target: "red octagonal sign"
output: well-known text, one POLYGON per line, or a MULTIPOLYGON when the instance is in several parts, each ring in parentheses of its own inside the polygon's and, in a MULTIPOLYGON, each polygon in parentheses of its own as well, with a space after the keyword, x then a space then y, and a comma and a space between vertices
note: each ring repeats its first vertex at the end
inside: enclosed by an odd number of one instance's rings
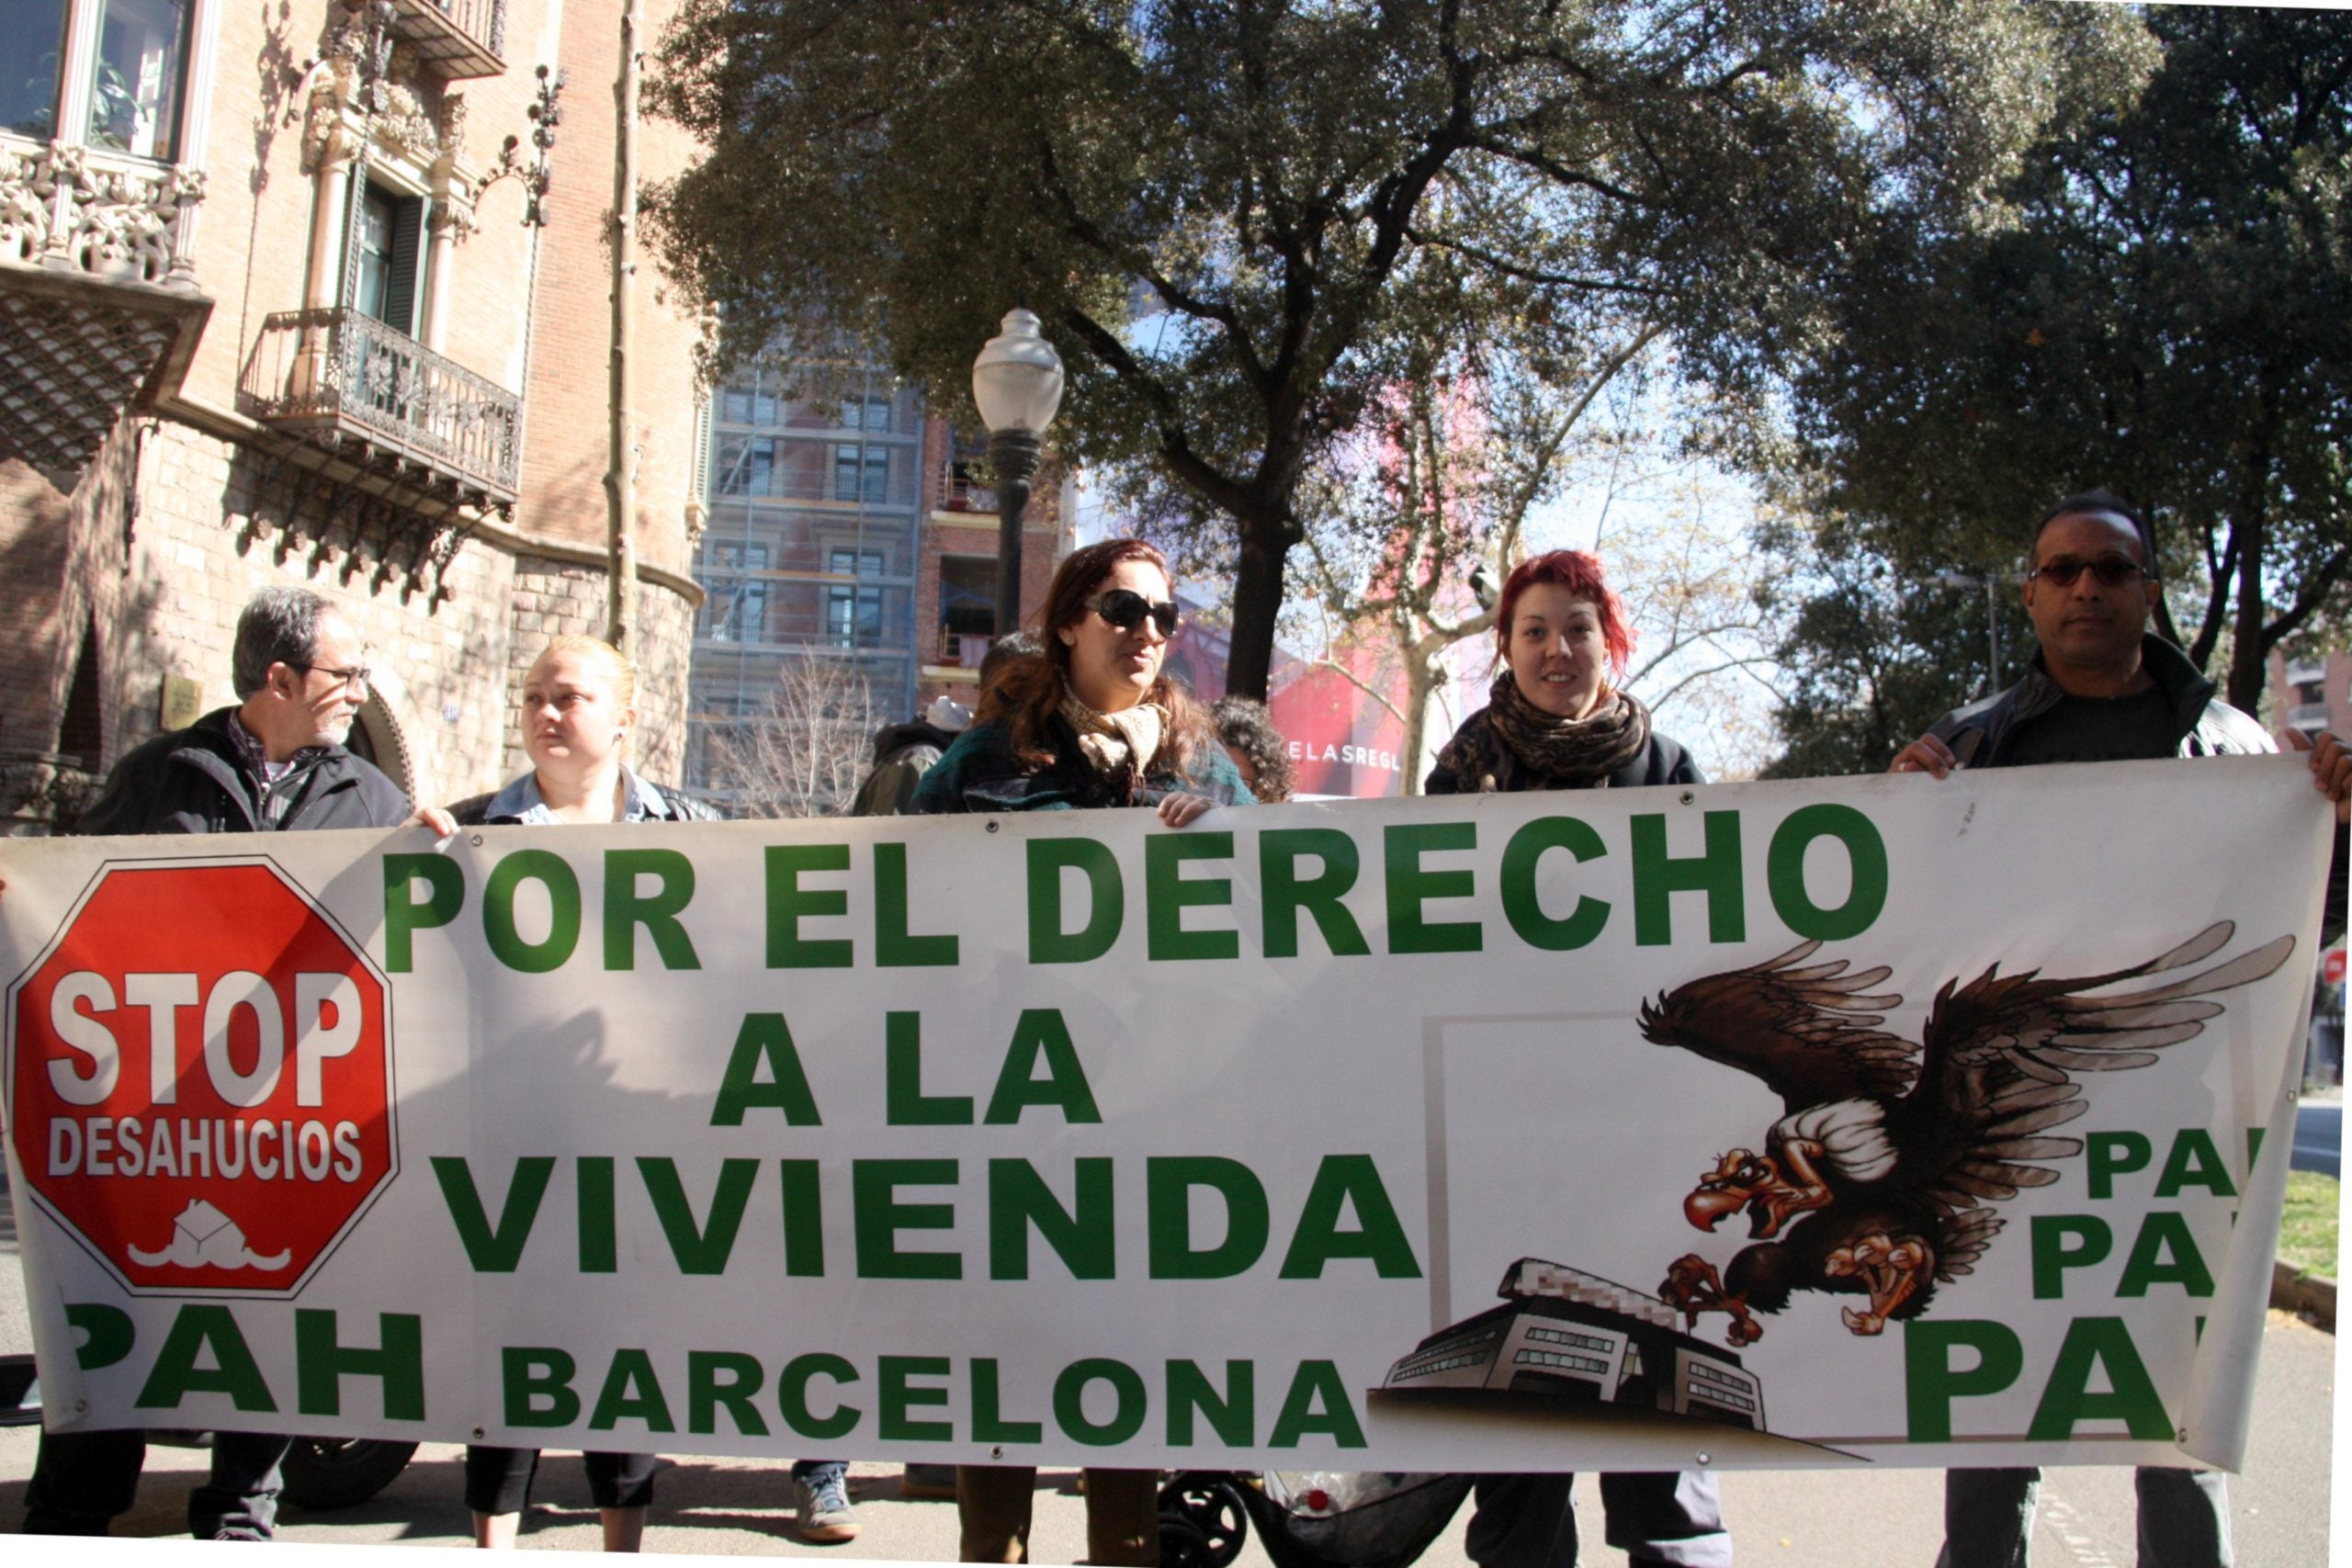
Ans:
POLYGON ((397 1172, 388 985, 370 961, 301 891, 266 860, 104 867, 49 948, 8 991, 12 1139, 36 1200, 134 1292, 291 1295, 300 1290, 397 1172))

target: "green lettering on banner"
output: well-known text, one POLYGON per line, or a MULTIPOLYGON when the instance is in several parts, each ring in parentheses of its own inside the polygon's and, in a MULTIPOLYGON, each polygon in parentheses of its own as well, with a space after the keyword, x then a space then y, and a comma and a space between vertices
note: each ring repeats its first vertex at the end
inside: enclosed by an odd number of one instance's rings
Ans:
POLYGON ((588 1422, 591 1430, 613 1431, 623 1419, 641 1422, 650 1433, 671 1433, 676 1429, 649 1353, 641 1348, 616 1348, 588 1422))
POLYGON ((1269 1448, 1296 1448, 1306 1436, 1319 1434, 1330 1437, 1340 1449, 1364 1449, 1367 1445, 1358 1418, 1335 1363, 1328 1360, 1301 1361, 1268 1438, 1269 1448))
POLYGON ((1330 1259, 1360 1257, 1373 1261, 1379 1278, 1420 1278, 1422 1273, 1370 1155, 1331 1155, 1321 1160, 1279 1274, 1283 1279, 1319 1279, 1330 1259), (1342 1232, 1338 1224, 1344 1206, 1352 1206, 1360 1228, 1342 1232))
POLYGON ((779 1410, 786 1427, 800 1437, 828 1441, 846 1438, 855 1429, 863 1411, 844 1404, 837 1404, 831 1415, 817 1417, 808 1406, 808 1383, 820 1376, 842 1386, 856 1382, 861 1375, 847 1359, 830 1352, 808 1352, 791 1359, 779 1373, 776 1389, 779 1410))
POLYGON ((1568 817, 1546 817, 1530 821, 1518 829, 1508 842, 1500 865, 1500 902, 1510 924, 1525 943, 1541 951, 1564 952, 1584 947, 1596 939, 1604 927, 1612 906, 1590 896, 1580 896, 1567 918, 1555 919, 1544 913, 1537 888, 1536 873, 1543 855, 1551 849, 1565 849, 1580 863, 1599 858, 1607 852, 1598 832, 1583 820, 1568 817))
POLYGON ((689 1350, 686 1358, 689 1411, 687 1431, 696 1435, 717 1435, 718 1409, 723 1405, 737 1435, 768 1437, 770 1428, 753 1403, 765 1380, 759 1359, 743 1352, 689 1350))
POLYGON ((1247 1448, 1255 1440, 1254 1363, 1247 1359, 1228 1359, 1226 1364, 1226 1385, 1221 1393, 1197 1363, 1185 1359, 1166 1363, 1167 1440, 1170 1447, 1189 1447, 1195 1443, 1195 1416, 1204 1419, 1221 1445, 1247 1448))
POLYGON ((1183 879, 1181 869, 1185 862, 1232 859, 1235 837, 1229 830, 1157 834, 1145 841, 1148 958, 1151 961, 1236 959, 1239 951, 1238 932, 1233 930, 1186 930, 1182 916, 1187 908, 1229 907, 1234 903, 1230 878, 1183 879))
POLYGON ((1422 906, 1430 899, 1475 897, 1475 874, 1467 868, 1424 870, 1419 862, 1424 853, 1473 850, 1476 843, 1476 825, 1468 821, 1389 825, 1384 831, 1385 905, 1388 926, 1388 951, 1392 953, 1459 953, 1482 951, 1482 932, 1476 921, 1434 921, 1424 919, 1422 906))
POLYGON ((604 933, 605 970, 612 972, 634 971, 637 930, 643 927, 666 971, 694 971, 702 967, 679 915, 691 900, 695 887, 695 868, 690 859, 676 850, 651 848, 606 851, 605 863, 604 933), (659 889, 649 895, 639 895, 636 885, 641 875, 659 878, 659 889))
POLYGON ((2112 1249, 2112 1231, 2104 1220, 2093 1215, 2035 1215, 2030 1218, 2033 1293, 2037 1300, 2060 1300, 2064 1292, 2064 1274, 2067 1269, 2092 1267, 2107 1259, 2112 1249))
POLYGON ((337 1338, 337 1314, 332 1310, 297 1309, 295 1314, 298 1379, 297 1407, 301 1416, 340 1416, 340 1381, 345 1377, 376 1377, 382 1384, 381 1409, 385 1420, 423 1421, 425 1417, 421 1315, 387 1313, 379 1314, 379 1347, 344 1347, 337 1338))
POLYGON ((1768 890, 1777 914, 1792 933, 1823 942, 1850 939, 1867 930, 1883 909, 1889 888, 1889 863, 1885 843, 1869 817, 1852 807, 1836 803, 1817 803, 1794 810, 1775 830, 1767 856, 1768 890), (1849 887, 1846 901, 1835 909, 1824 909, 1814 903, 1804 879, 1804 860, 1811 843, 1824 837, 1836 839, 1846 850, 1849 871, 1849 887))
POLYGON ((910 1381, 917 1377, 944 1379, 952 1370, 947 1357, 884 1355, 877 1358, 878 1407, 878 1433, 886 1440, 946 1440, 954 1437, 952 1422, 917 1419, 910 1413, 915 1407, 944 1407, 948 1402, 948 1389, 939 1386, 917 1386, 910 1381))
POLYGON ((963 1277, 960 1254, 901 1251, 897 1244, 899 1231, 953 1229, 954 1205, 899 1203, 895 1191, 900 1186, 952 1186, 960 1179, 956 1159, 857 1159, 851 1162, 857 1274, 862 1279, 956 1280, 963 1277))
POLYGON ((1719 944, 1745 941, 1745 916, 1739 817, 1736 811, 1703 812, 1703 852, 1697 856, 1677 858, 1668 852, 1668 819, 1664 814, 1638 814, 1630 818, 1636 946, 1671 945, 1671 896, 1678 892, 1703 892, 1707 898, 1709 942, 1719 944))
POLYGON ((2174 1199, 2188 1187, 2201 1187, 2220 1197, 2234 1197, 2238 1193, 2227 1172, 2224 1162, 2211 1134, 2203 1128, 2187 1128, 2177 1133, 2154 1190, 2156 1199, 2174 1199))
POLYGON ((1069 1124, 1098 1124, 1102 1120, 1059 1009, 1024 1009, 1019 1017, 984 1118, 989 1125, 1014 1125, 1029 1106, 1058 1108, 1069 1124), (1044 1079, 1035 1076, 1041 1056, 1047 1071, 1044 1079))
POLYGON ((505 1347, 502 1348, 502 1364, 504 1424, 511 1427, 563 1427, 578 1423, 581 1401, 571 1386, 577 1369, 573 1358, 563 1349, 548 1347, 505 1347))
POLYGON ((2012 1387, 2023 1371, 2023 1347, 2018 1336, 2005 1324, 1987 1320, 1912 1318, 1903 1323, 1906 1410, 1906 1438, 1913 1443, 1949 1443, 1953 1438, 1951 1402, 1960 1398, 1986 1397, 2012 1387), (1958 1370, 1951 1365, 1953 1350, 1972 1349, 1977 1358, 1973 1366, 1958 1370))
POLYGON ((617 1237, 615 1160, 610 1156, 579 1156, 576 1161, 578 1250, 582 1273, 616 1273, 617 1269, 617 1237))
POLYGON ((490 951, 503 965, 520 974, 550 973, 568 961, 576 948, 581 929, 582 897, 577 877, 567 861, 551 850, 516 850, 501 858, 488 878, 484 894, 483 930, 490 951), (515 896, 526 881, 537 882, 546 889, 551 911, 548 933, 536 944, 522 941, 515 921, 515 896))
POLYGON ((2071 1322, 2028 1432, 2030 1441, 2064 1441, 2072 1439, 2076 1425, 2088 1420, 2121 1419, 2134 1439, 2170 1442, 2175 1428, 2121 1317, 2088 1317, 2071 1322), (2108 1392, 2092 1392, 2089 1385, 2095 1372, 2103 1371, 2108 1392))
POLYGON ((122 1309, 101 1303, 69 1303, 63 1308, 69 1326, 85 1336, 75 1350, 77 1369, 90 1371, 116 1364, 127 1358, 136 1340, 133 1320, 122 1309))
POLYGON ((1038 838, 1027 842, 1027 899, 1030 962, 1034 964, 1090 962, 1108 953, 1118 939, 1124 914, 1123 877, 1114 855, 1106 844, 1084 838, 1038 838), (1082 873, 1091 900, 1087 924, 1074 934, 1067 929, 1064 897, 1066 869, 1082 873))
POLYGON ((1096 1447, 1111 1447, 1131 1440, 1140 1430, 1148 1415, 1148 1398, 1143 1378, 1131 1367, 1111 1358, 1083 1358, 1066 1366, 1057 1378, 1053 1393, 1054 1417, 1062 1432, 1079 1443, 1096 1447), (1115 1405, 1108 1419, 1098 1424, 1089 1419, 1083 1405, 1087 1385, 1100 1382, 1112 1388, 1115 1405))
POLYGON ((515 1270, 558 1163, 552 1156, 518 1157, 496 1225, 492 1224, 466 1157, 435 1155, 429 1162, 472 1270, 478 1273, 510 1273, 515 1270))
POLYGON ((886 1124, 894 1126, 921 1125, 970 1125, 974 1116, 974 1100, 968 1096, 925 1097, 922 1088, 921 1014, 912 1010, 886 1012, 886 1124))
POLYGON ((189 1303, 180 1306, 146 1381, 133 1404, 141 1409, 175 1409, 189 1393, 228 1393, 238 1411, 271 1413, 278 1408, 231 1311, 222 1305, 189 1303), (198 1366, 198 1359, 209 1348, 214 1364, 209 1368, 198 1366))
POLYGON ((977 1442, 998 1444, 1035 1444, 1042 1441, 1042 1426, 1039 1422, 1009 1420, 1002 1416, 999 1362, 993 1358, 975 1358, 971 1364, 972 1438, 977 1442))
POLYGON ((954 934, 910 934, 910 901, 908 889, 908 846, 903 841, 885 841, 875 844, 876 958, 877 967, 954 966, 959 963, 959 939, 954 934))
POLYGON ((752 1189, 759 1162, 751 1156, 722 1159, 706 1224, 698 1224, 673 1158, 665 1156, 639 1156, 637 1162, 647 1193, 681 1272, 689 1275, 723 1275, 752 1189))
POLYGON ((842 916, 847 912, 847 893, 840 889, 803 889, 798 883, 803 872, 842 872, 850 868, 850 846, 837 843, 767 846, 765 857, 766 962, 767 968, 849 968, 854 963, 850 940, 803 938, 799 930, 801 919, 842 916))
POLYGON ((1270 1212, 1264 1189, 1249 1168, 1224 1156, 1153 1156, 1147 1159, 1147 1225, 1149 1250, 1148 1273, 1152 1280, 1232 1278, 1249 1269, 1264 1252, 1270 1235, 1270 1212), (1192 1245, 1191 1194, 1201 1187, 1216 1190, 1225 1201, 1227 1231, 1218 1246, 1196 1250, 1192 1245))
POLYGON ((819 1162, 812 1159, 783 1159, 779 1161, 783 1192, 784 1250, 786 1277, 821 1278, 825 1271, 819 1162))
POLYGON ((2120 1298, 2143 1297, 2154 1284, 2178 1284, 2189 1298, 2206 1298, 2214 1295, 2214 1282, 2190 1231, 2186 1216, 2177 1212, 2155 1211, 2145 1215, 2115 1291, 2120 1298))
POLYGON ((2247 1168, 2250 1172, 2257 1158, 2267 1129, 2260 1126, 2250 1126, 2245 1129, 2247 1168))
POLYGON ((414 931, 448 926, 463 907, 464 886, 462 870, 456 863, 434 853, 387 854, 383 857, 385 968, 391 973, 407 973, 413 969, 413 936, 414 931), (418 880, 425 885, 426 897, 421 904, 408 896, 418 880))
POLYGON ((1372 952, 1353 915, 1341 901, 1360 876, 1360 852, 1353 837, 1339 829, 1313 828, 1266 830, 1259 839, 1264 953, 1269 958, 1294 958, 1299 955, 1299 913, 1310 915, 1327 949, 1335 956, 1366 956, 1372 952), (1324 863, 1317 877, 1302 880, 1297 874, 1297 862, 1305 855, 1316 855, 1324 863))
POLYGON ((2095 1200, 2109 1200, 2114 1196, 2114 1177, 2144 1170, 2153 1159, 2153 1145, 2148 1136, 2134 1130, 2092 1132, 2085 1137, 2088 1195, 2095 1200))
POLYGON ((786 1021, 782 1013, 756 1012, 744 1015, 715 1100, 711 1120, 712 1126, 741 1126, 747 1109, 780 1108, 789 1126, 822 1124, 806 1074, 786 1021), (763 1064, 769 1075, 764 1082, 758 1076, 763 1064))
POLYGON ((1074 1160, 1074 1209, 1066 1210, 1026 1159, 999 1158, 989 1162, 989 1216, 991 1279, 1023 1280, 1030 1278, 1028 1239, 1033 1225, 1076 1280, 1107 1280, 1114 1277, 1115 1240, 1113 1210, 1113 1161, 1110 1157, 1090 1156, 1074 1160))

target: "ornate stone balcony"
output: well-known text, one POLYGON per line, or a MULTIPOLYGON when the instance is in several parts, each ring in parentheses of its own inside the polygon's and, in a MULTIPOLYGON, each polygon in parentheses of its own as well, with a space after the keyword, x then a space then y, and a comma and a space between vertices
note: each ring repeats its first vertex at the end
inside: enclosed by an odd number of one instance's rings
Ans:
POLYGON ((276 313, 266 317, 241 387, 241 411, 272 428, 299 434, 408 486, 451 502, 509 507, 516 498, 519 475, 520 400, 513 393, 434 353, 400 332, 354 310, 332 309, 276 313))
POLYGON ((127 407, 144 407, 177 389, 212 304, 196 287, 187 254, 189 231, 203 188, 202 172, 85 146, 42 142, 0 131, 0 457, 17 457, 54 475, 79 471, 127 407))

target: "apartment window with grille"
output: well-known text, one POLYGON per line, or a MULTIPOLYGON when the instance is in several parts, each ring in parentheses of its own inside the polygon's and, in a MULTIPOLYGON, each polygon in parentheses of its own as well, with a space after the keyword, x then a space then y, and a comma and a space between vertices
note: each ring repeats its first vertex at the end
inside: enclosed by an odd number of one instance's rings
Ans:
MULTIPOLYGON (((826 619, 828 640, 841 648, 865 648, 880 645, 883 595, 879 587, 836 586, 828 588, 826 619)), ((879 576, 884 570, 884 552, 837 547, 830 550, 828 570, 834 575, 879 576)))
POLYGON ((712 641, 757 643, 764 639, 767 582, 738 574, 766 570, 770 559, 766 545, 722 542, 710 545, 707 568, 706 612, 708 626, 707 636, 712 641))
POLYGON ((862 445, 844 445, 834 447, 834 501, 881 504, 888 500, 889 456, 888 448, 869 448, 862 445))
POLYGON ((888 434, 892 428, 893 415, 892 400, 888 396, 876 395, 846 400, 842 409, 841 423, 843 428, 876 434, 888 434))
POLYGON ((774 493, 775 445, 774 438, 748 438, 737 436, 721 438, 718 458, 718 491, 719 494, 763 496, 774 493))

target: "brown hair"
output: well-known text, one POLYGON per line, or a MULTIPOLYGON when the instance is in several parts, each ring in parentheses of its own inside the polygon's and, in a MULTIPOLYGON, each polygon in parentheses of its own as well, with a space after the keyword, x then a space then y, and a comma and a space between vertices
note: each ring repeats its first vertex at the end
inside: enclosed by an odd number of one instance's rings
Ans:
MULTIPOLYGON (((1070 649, 1055 633, 1089 615, 1086 604, 1117 566, 1127 561, 1146 561, 1173 583, 1164 555, 1151 544, 1136 538, 1112 538, 1075 551, 1057 568, 1038 616, 1042 653, 1011 661, 983 692, 975 722, 1003 721, 1013 754, 1024 766, 1042 771, 1057 761, 1055 736, 1050 725, 1069 688, 1070 649)), ((1181 683, 1168 675, 1164 662, 1161 672, 1142 700, 1161 706, 1170 716, 1159 753, 1187 775, 1200 746, 1216 743, 1207 717, 1181 683)))

